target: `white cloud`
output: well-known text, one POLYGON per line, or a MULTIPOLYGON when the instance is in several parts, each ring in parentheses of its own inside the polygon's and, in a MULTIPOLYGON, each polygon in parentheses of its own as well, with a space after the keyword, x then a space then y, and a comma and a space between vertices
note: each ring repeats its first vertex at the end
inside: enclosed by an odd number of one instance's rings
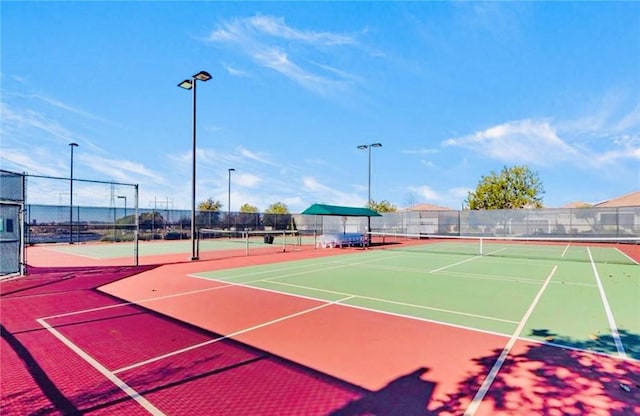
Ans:
POLYGON ((263 182, 263 178, 259 176, 253 174, 245 173, 236 173, 233 177, 233 183, 235 187, 236 185, 248 188, 254 188, 263 182))
POLYGON ((467 197, 469 192, 474 190, 469 188, 459 187, 455 187, 450 189, 446 192, 451 196, 457 198, 465 198, 467 197))
POLYGON ((239 146, 238 150, 241 155, 245 158, 262 163, 269 165, 276 166, 276 164, 272 162, 264 156, 255 153, 245 148, 239 146))
POLYGON ((224 67, 227 72, 228 73, 233 76, 238 77, 244 78, 248 78, 251 76, 249 72, 236 68, 228 64, 224 64, 224 67))
POLYGON ((366 204, 366 198, 363 199, 351 193, 346 193, 327 186, 319 182, 315 178, 309 177, 302 177, 302 185, 306 191, 316 198, 315 202, 338 205, 353 206, 362 206, 366 204))
POLYGON ((408 189, 410 192, 417 195, 426 201, 435 201, 443 199, 439 194, 430 187, 426 185, 420 186, 409 186, 408 189))
POLYGON ((308 43, 320 45, 339 45, 356 43, 354 39, 348 36, 326 32, 301 31, 293 28, 287 25, 282 17, 278 18, 270 16, 255 16, 245 20, 248 24, 256 30, 265 34, 280 38, 291 40, 296 40, 308 43))
POLYGON ((558 137, 556 130, 549 122, 545 121, 525 119, 501 124, 476 133, 458 138, 452 138, 445 141, 443 146, 454 146, 467 148, 484 155, 501 161, 513 163, 528 163, 542 165, 562 161, 573 160, 581 156, 579 151, 558 137))
POLYGON ((61 176, 62 172, 59 165, 53 163, 49 165, 42 163, 42 161, 51 160, 47 156, 49 152, 45 149, 36 147, 27 152, 18 149, 8 148, 3 146, 2 151, 2 168, 15 171, 48 176, 61 176))
MULTIPOLYGON (((210 34, 206 40, 217 43, 233 45, 235 51, 243 53, 259 65, 276 71, 307 89, 321 95, 326 95, 358 78, 341 69, 322 63, 292 58, 290 54, 294 50, 301 55, 307 53, 309 47, 316 51, 326 51, 337 46, 352 45, 358 44, 356 39, 351 36, 328 32, 320 32, 298 29, 288 25, 282 17, 264 16, 255 16, 247 18, 238 18, 223 22, 210 34), (308 63, 308 68, 301 63, 308 63)), ((233 72, 234 76, 246 73, 233 72)), ((231 73, 232 68, 227 65, 227 70, 231 73)))
POLYGON ((77 160, 87 166, 96 171, 104 174, 108 177, 120 182, 129 183, 137 183, 141 176, 151 180, 156 183, 160 184, 165 183, 165 179, 160 175, 148 169, 142 164, 126 160, 112 159, 84 153, 77 155, 77 160))

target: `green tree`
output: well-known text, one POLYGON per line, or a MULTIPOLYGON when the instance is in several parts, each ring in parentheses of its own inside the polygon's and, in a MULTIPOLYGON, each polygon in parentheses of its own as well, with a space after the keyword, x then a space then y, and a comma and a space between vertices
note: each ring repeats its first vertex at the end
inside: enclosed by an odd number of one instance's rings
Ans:
POLYGON ((369 205, 368 207, 373 210, 379 213, 387 213, 396 212, 397 210, 397 206, 393 204, 386 200, 384 200, 377 202, 372 200, 369 205))
POLYGON ((468 197, 465 202, 471 210, 475 210, 484 209, 488 210, 495 209, 514 209, 528 207, 542 208, 542 196, 544 192, 543 186, 536 172, 531 171, 527 166, 518 166, 508 167, 505 166, 499 174, 493 171, 487 176, 483 176, 477 186, 476 190, 468 193, 468 197))
POLYGON ((288 214, 289 212, 287 205, 281 202, 276 202, 268 207, 265 211, 265 214, 288 214))
POLYGON ((159 228, 163 228, 165 224, 165 220, 161 214, 157 210, 152 212, 144 212, 139 215, 139 225, 140 229, 147 230, 155 229, 159 228))
POLYGON ((198 204, 198 211, 218 212, 222 207, 224 205, 219 201, 215 201, 211 198, 206 199, 208 200, 202 201, 198 204))
POLYGON ((242 213, 257 213, 259 212, 258 208, 247 203, 244 203, 240 208, 239 212, 242 213))
POLYGON ((287 229, 295 229, 295 225, 292 221, 292 217, 289 213, 287 205, 281 202, 276 202, 268 207, 265 211, 263 218, 263 222, 265 226, 273 227, 274 230, 287 229))

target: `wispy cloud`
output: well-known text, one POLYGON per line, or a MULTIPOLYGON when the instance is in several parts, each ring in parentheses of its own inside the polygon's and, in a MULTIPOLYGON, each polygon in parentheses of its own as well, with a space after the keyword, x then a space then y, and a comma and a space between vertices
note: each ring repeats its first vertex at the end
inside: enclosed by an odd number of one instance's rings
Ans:
POLYGON ((244 78, 248 78, 252 75, 247 71, 236 68, 231 65, 227 64, 224 64, 224 67, 227 72, 228 73, 233 76, 238 77, 244 78))
POLYGON ((82 163, 89 166, 94 170, 101 173, 114 180, 127 183, 137 183, 142 177, 146 181, 150 180, 157 184, 162 184, 166 182, 163 176, 147 168, 140 163, 125 160, 115 159, 111 159, 90 154, 84 153, 78 155, 77 160, 82 163))
MULTIPOLYGON (((246 18, 237 18, 223 22, 214 30, 210 34, 206 40, 216 43, 230 45, 247 56, 255 63, 263 67, 274 70, 309 90, 321 95, 328 95, 336 88, 340 88, 357 79, 357 77, 342 69, 315 61, 308 60, 302 57, 311 50, 320 54, 339 46, 351 46, 359 44, 353 36, 342 34, 298 29, 288 25, 283 17, 265 16, 254 16, 246 18), (293 56, 295 49, 297 56, 293 56)), ((246 72, 234 72, 238 77, 246 72)), ((232 73, 231 66, 227 65, 227 70, 232 73)))
POLYGON ((491 158, 510 163, 529 163, 539 165, 544 165, 560 161, 573 160, 581 154, 577 149, 564 141, 559 137, 555 129, 548 121, 526 119, 497 125, 470 135, 446 140, 443 145, 467 148, 491 158))
POLYGON ((271 161, 266 157, 262 155, 257 154, 245 148, 239 146, 238 150, 241 156, 248 159, 269 165, 273 166, 277 166, 277 164, 271 161))
POLYGON ((4 169, 40 175, 53 176, 57 177, 63 175, 59 165, 54 163, 50 164, 43 164, 42 160, 51 160, 47 158, 48 150, 40 147, 34 147, 27 152, 22 149, 11 148, 3 146, 2 151, 2 165, 4 169))
POLYGON ((408 189, 411 193, 416 195, 422 198, 422 200, 429 201, 437 201, 442 200, 442 197, 435 191, 430 187, 426 185, 420 186, 409 186, 408 189))
POLYGON ((239 186, 247 188, 254 188, 258 186, 263 182, 263 178, 257 175, 248 173, 241 173, 235 174, 233 180, 234 186, 239 186))
POLYGON ((302 185, 305 191, 317 198, 314 202, 352 206, 360 206, 365 204, 366 202, 352 193, 348 193, 334 189, 321 183, 314 178, 306 176, 302 178, 302 185))
POLYGON ((32 97, 47 103, 52 106, 66 111, 73 114, 90 120, 102 122, 102 123, 111 125, 115 125, 117 124, 110 121, 86 111, 76 108, 61 101, 49 97, 41 96, 43 95, 34 94, 32 97))

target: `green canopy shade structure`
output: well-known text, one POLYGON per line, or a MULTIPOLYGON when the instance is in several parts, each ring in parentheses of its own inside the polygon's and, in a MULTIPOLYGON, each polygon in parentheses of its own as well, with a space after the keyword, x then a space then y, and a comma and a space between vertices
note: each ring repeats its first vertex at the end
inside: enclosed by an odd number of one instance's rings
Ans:
POLYGON ((339 206, 320 204, 313 204, 301 213, 303 215, 317 215, 340 216, 350 216, 365 217, 382 216, 377 212, 368 208, 339 206))

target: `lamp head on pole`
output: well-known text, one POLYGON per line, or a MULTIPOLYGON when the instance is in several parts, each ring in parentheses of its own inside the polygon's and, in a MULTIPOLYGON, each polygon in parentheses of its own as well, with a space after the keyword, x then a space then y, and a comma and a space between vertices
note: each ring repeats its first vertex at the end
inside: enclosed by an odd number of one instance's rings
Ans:
POLYGON ((204 71, 200 71, 200 72, 194 75, 193 78, 198 80, 201 81, 205 82, 211 79, 212 77, 208 72, 204 71))
POLYGON ((380 143, 374 143, 369 145, 371 147, 382 147, 382 144, 380 143))
POLYGON ((192 80, 186 79, 178 84, 176 84, 180 87, 189 90, 191 89, 193 85, 192 80))
POLYGON ((231 172, 235 172, 235 169, 233 168, 229 168, 228 171, 231 172))
POLYGON ((78 147, 79 145, 77 143, 73 142, 68 144, 70 145, 69 146, 73 148, 74 147, 78 147))
POLYGON ((370 146, 366 145, 358 145, 357 148, 361 150, 367 149, 370 146))

